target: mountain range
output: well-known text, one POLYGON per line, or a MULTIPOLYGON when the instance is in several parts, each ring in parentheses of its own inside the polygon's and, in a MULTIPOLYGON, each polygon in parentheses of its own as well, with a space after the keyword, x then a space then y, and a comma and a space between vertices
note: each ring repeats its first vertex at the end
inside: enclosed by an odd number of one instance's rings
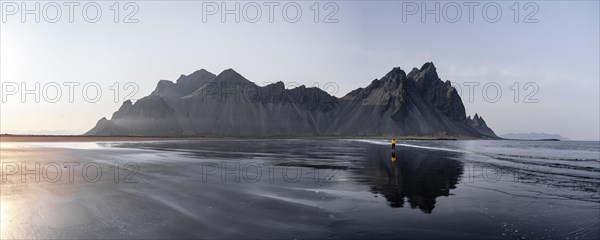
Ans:
POLYGON ((337 98, 318 88, 302 86, 286 90, 282 81, 265 86, 258 86, 232 69, 228 69, 216 75, 202 69, 188 75, 182 75, 174 82, 163 80, 159 81, 156 88, 151 94, 136 101, 125 101, 110 119, 103 118, 84 135, 109 136, 238 136, 255 137, 278 136, 463 136, 477 138, 498 138, 477 113, 473 118, 466 116, 464 106, 460 97, 449 81, 441 81, 432 62, 424 64, 421 68, 413 68, 408 74, 398 67, 393 69, 380 79, 373 80, 368 86, 354 90, 341 98, 337 98))

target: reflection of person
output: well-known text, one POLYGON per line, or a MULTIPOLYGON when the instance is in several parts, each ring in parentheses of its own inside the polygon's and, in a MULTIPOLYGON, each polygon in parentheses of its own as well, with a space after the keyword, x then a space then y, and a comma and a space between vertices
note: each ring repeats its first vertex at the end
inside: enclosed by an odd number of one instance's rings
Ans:
POLYGON ((394 139, 391 140, 392 148, 394 150, 395 150, 396 140, 394 139))
POLYGON ((392 151, 391 154, 391 161, 394 162, 396 161, 396 156, 395 151, 392 151))

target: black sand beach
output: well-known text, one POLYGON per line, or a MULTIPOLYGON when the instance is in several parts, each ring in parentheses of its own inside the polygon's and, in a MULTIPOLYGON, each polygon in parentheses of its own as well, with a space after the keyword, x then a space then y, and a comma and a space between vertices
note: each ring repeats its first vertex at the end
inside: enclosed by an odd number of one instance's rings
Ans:
POLYGON ((400 141, 396 151, 396 160, 392 162, 390 149, 384 140, 182 140, 131 142, 2 142, 1 235, 3 239, 25 238, 110 239, 190 238, 213 239, 388 239, 392 238, 497 239, 538 239, 545 238, 598 239, 600 235, 599 161, 597 142, 556 145, 541 143, 525 157, 516 147, 524 144, 510 141, 400 141))

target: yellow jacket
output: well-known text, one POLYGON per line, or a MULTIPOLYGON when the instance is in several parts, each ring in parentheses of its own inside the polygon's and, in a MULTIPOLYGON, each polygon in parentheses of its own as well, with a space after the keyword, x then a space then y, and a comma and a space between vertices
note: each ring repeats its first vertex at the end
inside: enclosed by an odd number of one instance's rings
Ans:
POLYGON ((396 141, 394 139, 390 142, 393 144, 396 144, 396 141))

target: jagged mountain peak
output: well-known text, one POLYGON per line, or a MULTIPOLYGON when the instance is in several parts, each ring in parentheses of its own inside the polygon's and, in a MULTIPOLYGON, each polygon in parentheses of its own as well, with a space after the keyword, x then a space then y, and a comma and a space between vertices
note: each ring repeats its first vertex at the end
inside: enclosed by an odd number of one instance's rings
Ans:
POLYGON ((478 113, 475 113, 472 119, 471 119, 470 115, 468 119, 473 121, 477 123, 482 123, 482 121, 485 125, 485 122, 483 118, 483 116, 482 118, 479 114, 478 116, 478 113))
POLYGON ((201 87, 215 78, 216 76, 212 73, 204 69, 200 69, 188 75, 182 75, 174 82, 167 80, 160 80, 151 95, 161 96, 167 100, 171 100, 180 96, 189 94, 195 91, 201 87))
POLYGON ((418 74, 420 70, 418 68, 414 67, 408 74, 407 76, 408 78, 412 78, 417 74, 418 74))
MULTIPOLYGON (((169 80, 159 80, 155 89, 155 91, 160 90, 167 88, 172 87, 176 84, 175 83, 169 80)), ((182 76, 184 76, 183 74, 182 76)))
POLYGON ((399 67, 394 67, 391 71, 386 74, 381 80, 383 81, 390 80, 398 81, 403 79, 407 76, 405 72, 399 67))
POLYGON ((212 73, 202 68, 202 69, 194 71, 194 72, 188 75, 181 75, 176 81, 177 84, 188 84, 191 82, 193 82, 206 81, 217 76, 212 73))
POLYGON ((439 79, 437 72, 437 70, 433 63, 434 62, 428 62, 423 65, 418 71, 418 72, 411 76, 415 81, 420 82, 418 81, 433 82, 437 82, 439 79))
POLYGON ((424 63, 420 69, 420 71, 434 71, 436 70, 435 66, 433 62, 428 62, 424 63))
POLYGON ((201 82, 205 81, 210 80, 216 76, 216 75, 204 69, 199 69, 201 70, 197 70, 192 73, 188 75, 181 75, 176 81, 177 84, 189 84, 193 82, 201 82))
POLYGON ((207 70, 203 68, 200 69, 195 71, 191 74, 189 76, 197 75, 206 74, 213 74, 207 70))
POLYGON ((114 120, 126 115, 131 108, 132 108, 133 104, 131 100, 127 100, 123 102, 119 109, 115 112, 113 114, 111 118, 111 120, 114 120))
POLYGON ((238 72, 231 68, 228 68, 224 70, 218 75, 225 74, 239 74, 238 72))
POLYGON ((214 78, 213 82, 226 83, 242 84, 253 83, 247 79, 241 75, 241 74, 234 70, 230 68, 223 71, 218 75, 214 78))
POLYGON ((281 88, 285 88, 285 83, 282 82, 282 81, 278 81, 272 84, 274 85, 281 88))
POLYGON ((436 79, 436 81, 438 77, 435 65, 431 62, 427 62, 420 67, 422 68, 418 68, 414 67, 407 75, 407 77, 416 80, 414 81, 419 81, 425 79, 427 80, 432 79, 436 79))
POLYGON ((498 138, 498 136, 494 133, 492 129, 488 127, 485 121, 481 116, 476 113, 475 114, 472 119, 471 116, 468 116, 467 121, 467 123, 481 134, 488 137, 494 138, 498 138))

